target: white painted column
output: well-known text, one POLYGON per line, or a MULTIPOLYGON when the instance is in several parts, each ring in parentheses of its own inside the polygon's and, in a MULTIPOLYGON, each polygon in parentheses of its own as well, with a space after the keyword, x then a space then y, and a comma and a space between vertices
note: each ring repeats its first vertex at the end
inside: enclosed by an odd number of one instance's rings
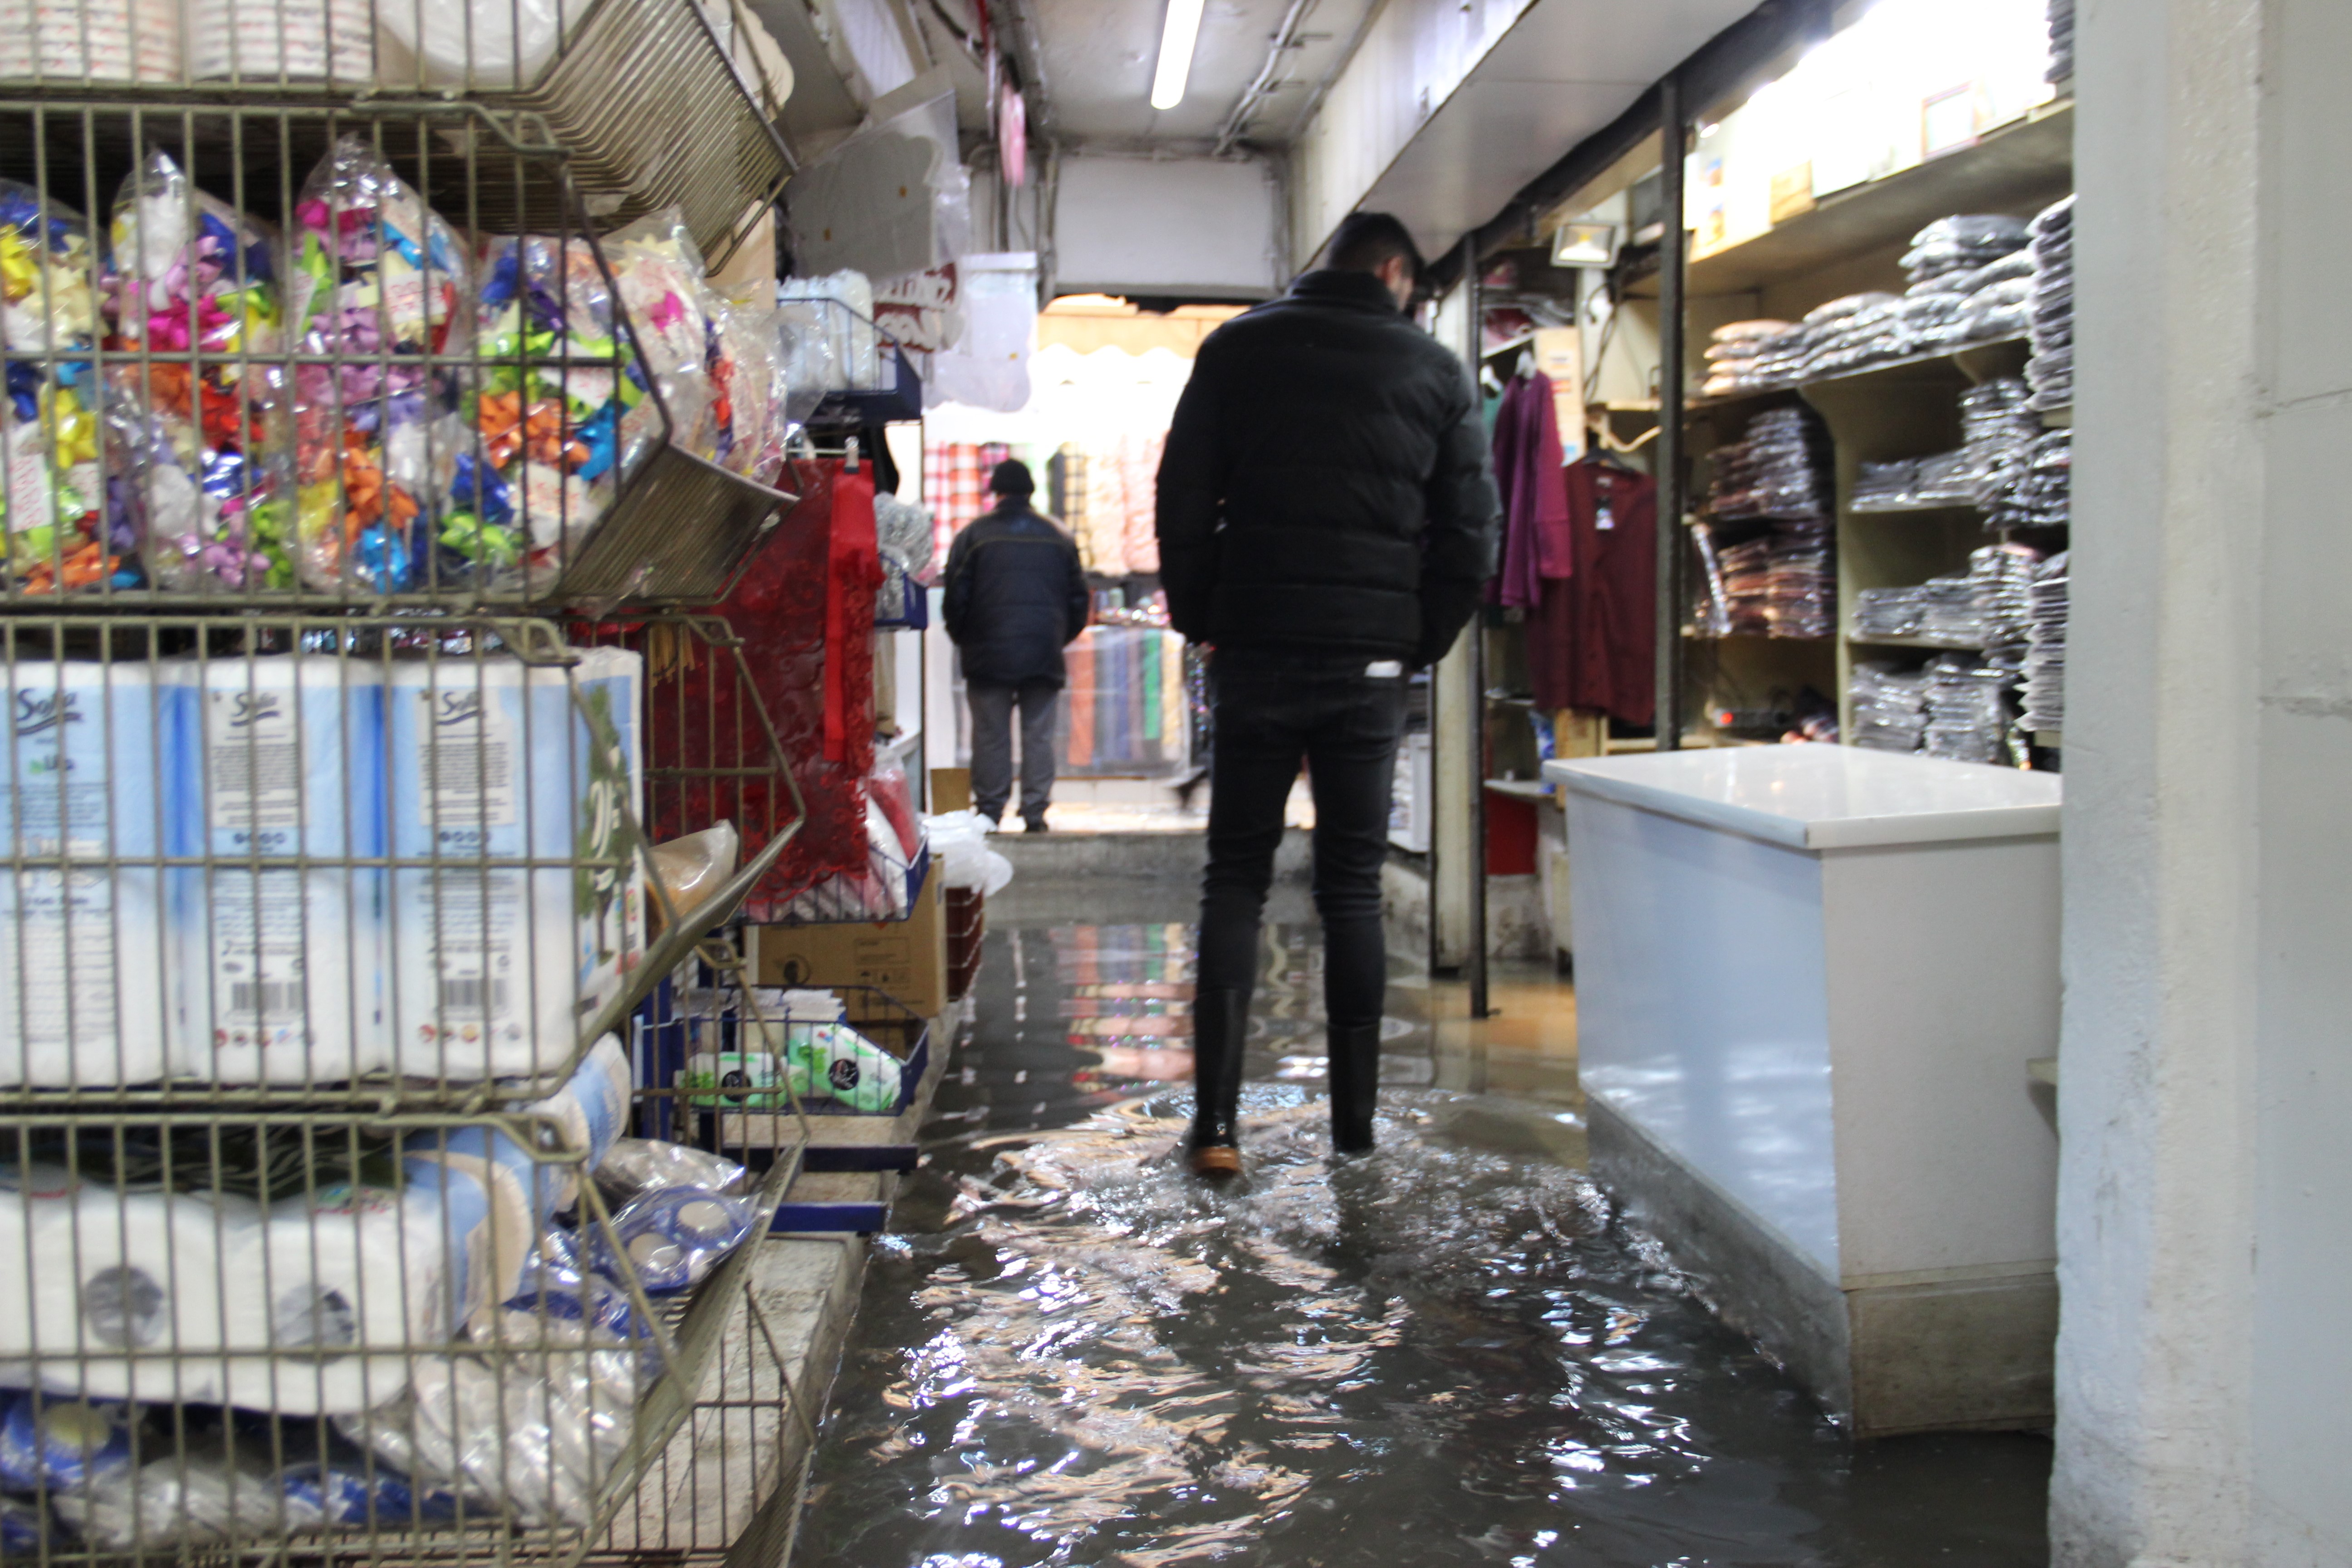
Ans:
POLYGON ((2055 1562, 2072 1568, 2352 1563, 2352 10, 2338 0, 2084 0, 2080 16, 2077 252, 2078 398, 2064 848, 2066 1003, 2061 1063, 2059 1421, 2052 1520, 2055 1562))

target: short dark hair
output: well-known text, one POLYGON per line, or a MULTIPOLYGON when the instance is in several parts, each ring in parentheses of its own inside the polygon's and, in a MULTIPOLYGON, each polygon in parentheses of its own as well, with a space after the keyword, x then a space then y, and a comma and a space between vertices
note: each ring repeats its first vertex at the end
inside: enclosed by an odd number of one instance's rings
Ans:
POLYGON ((1034 494, 1035 488, 1033 473, 1024 462, 1009 458, 998 463, 992 469, 989 484, 990 492, 1002 497, 1027 497, 1034 494))
POLYGON ((1412 276, 1417 282, 1424 267, 1423 259, 1405 226, 1391 214, 1356 211, 1342 219, 1332 236, 1328 249, 1328 266, 1335 270, 1371 272, 1391 258, 1402 257, 1408 262, 1412 276))

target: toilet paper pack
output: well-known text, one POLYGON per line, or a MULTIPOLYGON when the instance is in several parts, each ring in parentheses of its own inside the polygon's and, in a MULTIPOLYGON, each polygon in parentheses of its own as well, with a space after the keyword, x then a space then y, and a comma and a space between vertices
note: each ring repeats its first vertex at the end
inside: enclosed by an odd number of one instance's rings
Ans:
POLYGON ((0 816, 10 861, 0 872, 0 1085, 48 1087, 134 1084, 160 1079, 165 1071, 165 990, 158 852, 163 837, 164 750, 158 738, 173 727, 169 691, 157 687, 146 664, 11 660, 5 756, 0 759, 0 816))
POLYGON ((223 1083, 341 1082, 389 1065, 381 928, 383 873, 372 866, 328 863, 383 857, 383 689, 381 667, 367 661, 301 654, 164 661, 162 679, 186 689, 181 742, 188 786, 175 818, 178 853, 207 857, 210 866, 173 869, 167 882, 178 1021, 170 1052, 174 1074, 223 1083))
POLYGON ((393 878, 388 924, 396 1065, 403 1074, 464 1080, 544 1073, 571 1059, 586 1022, 623 984, 645 945, 637 826, 642 766, 636 716, 643 662, 635 652, 580 649, 571 669, 502 656, 403 661, 393 666, 387 704, 393 878))
POLYGON ((471 1270, 481 1234, 493 1223, 493 1204, 484 1185, 463 1172, 411 1163, 403 1189, 343 1185, 267 1205, 241 1194, 113 1188, 50 1164, 0 1169, 0 1258, 40 1258, 43 1267, 0 1274, 0 1381, 78 1398, 218 1403, 296 1415, 361 1411, 399 1395, 410 1378, 409 1346, 446 1342, 479 1307, 491 1283, 471 1270))

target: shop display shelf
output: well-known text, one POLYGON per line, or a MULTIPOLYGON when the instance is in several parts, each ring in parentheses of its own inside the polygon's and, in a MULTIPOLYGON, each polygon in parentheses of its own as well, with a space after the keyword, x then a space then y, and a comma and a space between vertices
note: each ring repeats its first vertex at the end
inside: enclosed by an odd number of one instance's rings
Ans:
MULTIPOLYGON (((307 173, 341 137, 358 136, 435 203, 446 220, 482 238, 529 231, 591 253, 610 305, 614 352, 602 357, 499 358, 454 335, 444 352, 397 356, 402 373, 448 380, 464 396, 528 363, 569 380, 641 375, 651 416, 636 455, 592 518, 579 521, 570 491, 541 523, 559 535, 526 565, 469 563, 444 547, 430 516, 412 525, 396 580, 353 566, 324 586, 315 575, 265 587, 193 572, 194 583, 121 584, 115 574, 58 595, 46 584, 68 580, 62 528, 47 574, 19 567, 0 583, 0 611, 50 613, 60 607, 171 611, 249 608, 515 610, 570 605, 693 604, 719 600, 796 498, 676 446, 677 423, 620 294, 604 246, 592 234, 593 195, 575 180, 576 161, 558 145, 478 104, 373 101, 356 105, 226 105, 192 100, 55 102, 0 100, 0 174, 29 184, 44 205, 105 215, 138 157, 160 149, 187 173, 192 189, 281 226, 293 216, 307 173), (499 208, 518 192, 528 213, 499 208)), ((245 388, 286 383, 309 372, 381 375, 394 361, 352 353, 308 353, 260 339, 242 353, 11 344, 4 351, 13 375, 67 382, 92 366, 106 383, 134 388, 233 366, 245 388)), ((240 393, 230 418, 257 431, 255 460, 266 467, 285 438, 269 434, 284 416, 260 393, 240 393)), ((486 436, 452 420, 457 433, 426 428, 428 464, 485 463, 486 436)), ((339 475, 326 523, 305 517, 303 529, 323 534, 342 530, 353 497, 339 475)), ((116 443, 110 437, 104 461, 117 463, 116 443)))
MULTIPOLYGON (((148 1560, 578 1563, 596 1545, 698 1407, 721 1354, 780 1357, 773 1336, 729 1332, 747 1307, 747 1281, 773 1213, 800 1171, 800 1140, 783 1146, 744 1199, 754 1228, 698 1286, 669 1296, 649 1291, 587 1165, 628 1112, 627 1063, 616 1056, 571 1098, 470 1116, 296 1112, 103 1117, 0 1111, 0 1147, 11 1170, 56 1175, 0 1185, 0 1246, 18 1258, 0 1289, 0 1344, 16 1401, 130 1401, 98 1408, 117 1436, 81 1463, 88 1477, 120 1468, 115 1484, 50 1474, 30 1500, 48 1563, 148 1560), (575 1247, 605 1274, 604 1359, 590 1363, 559 1285, 539 1273, 551 1213, 576 1206, 575 1247)), ((754 1370, 750 1381, 779 1414, 793 1400, 789 1379, 754 1370)))
POLYGON ((1686 294, 1699 298, 1758 290, 1887 247, 1899 246, 1928 223, 1950 214, 1997 211, 2026 214, 2067 194, 2072 188, 2074 104, 2061 100, 2037 108, 2023 118, 1988 131, 1972 142, 1906 169, 1825 195, 1811 208, 1751 238, 1694 258, 1687 267, 1686 294))
MULTIPOLYGON (((571 153, 574 176, 600 226, 615 228, 667 206, 677 206, 709 264, 721 266, 754 227, 788 177, 793 163, 772 119, 697 0, 611 0, 473 7, 430 0, 193 0, 184 47, 176 0, 79 0, 70 7, 44 8, 30 48, 20 43, 0 92, 58 103, 112 99, 218 107, 267 104, 359 107, 382 99, 459 100, 488 109, 571 153), (119 32, 139 40, 140 64, 115 64, 104 44, 119 32)), ((521 184, 473 191, 429 181, 427 194, 446 205, 470 195, 488 227, 541 231, 564 221, 569 212, 546 188, 521 184)), ((449 151, 465 151, 465 127, 453 125, 449 151)))

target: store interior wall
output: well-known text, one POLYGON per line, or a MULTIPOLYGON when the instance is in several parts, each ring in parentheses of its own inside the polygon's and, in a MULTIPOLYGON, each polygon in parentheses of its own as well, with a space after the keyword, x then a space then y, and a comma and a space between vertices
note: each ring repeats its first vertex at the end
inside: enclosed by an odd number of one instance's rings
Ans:
POLYGON ((2344 1020, 2352 1009, 2344 779, 2352 776, 2352 646, 2345 607, 2342 453, 2352 448, 2352 298, 2340 286, 2352 184, 2341 150, 2352 142, 2351 12, 2330 0, 2084 7, 2079 16, 2077 496, 2064 836, 2066 1005, 2061 1056, 2059 1421, 2052 1510, 2053 1561, 2072 1568, 2141 1563, 2307 1565, 2352 1562, 2352 1493, 2340 1467, 2352 1444, 2352 1342, 2343 1325, 2352 1279, 2344 1206, 2352 1192, 2352 1080, 2345 1072, 2344 1020))
POLYGON ((1257 158, 1161 158, 1077 154, 1061 160, 1054 209, 1059 288, 1112 294, 1172 295, 1193 299, 1257 300, 1275 292, 1287 278, 1286 246, 1279 218, 1280 192, 1272 165, 1257 158))

